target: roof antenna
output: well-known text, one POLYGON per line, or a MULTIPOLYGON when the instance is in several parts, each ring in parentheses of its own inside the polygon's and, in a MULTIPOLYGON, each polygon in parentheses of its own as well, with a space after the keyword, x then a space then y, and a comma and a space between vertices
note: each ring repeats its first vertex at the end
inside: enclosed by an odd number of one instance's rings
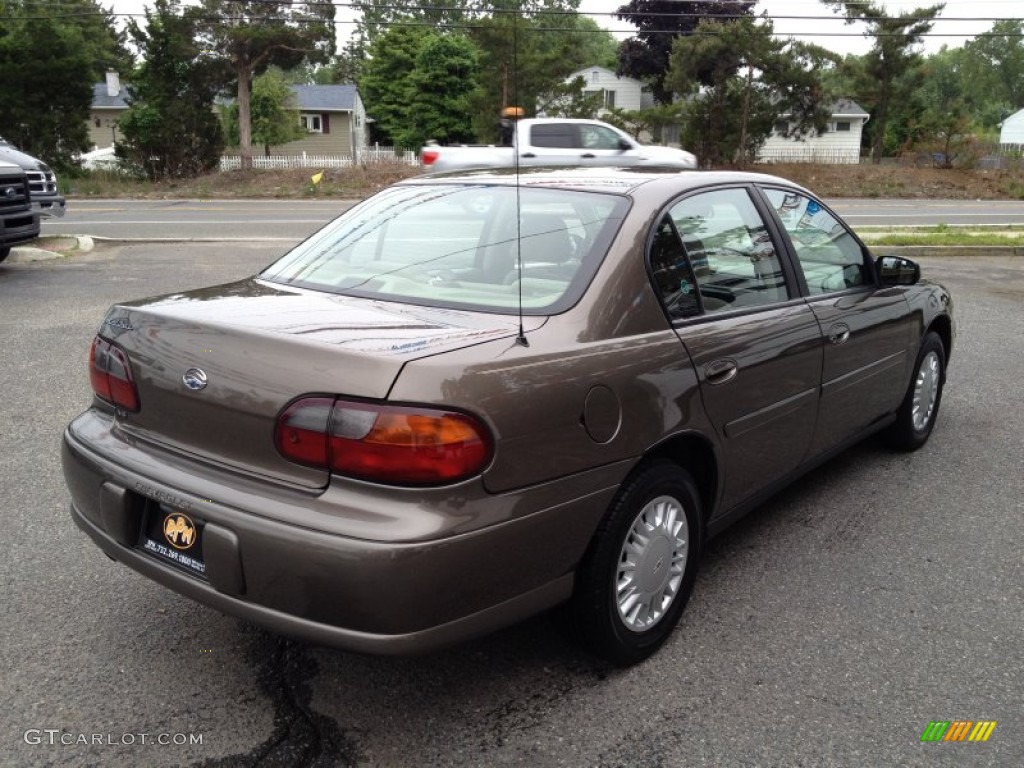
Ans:
MULTIPOLYGON (((518 106, 511 109, 506 108, 514 122, 512 148, 514 163, 516 203, 516 239, 518 283, 518 333, 515 342, 522 347, 529 347, 529 343, 525 335, 523 311, 523 287, 522 236, 522 222, 520 192, 519 134, 518 123, 518 118, 522 116, 522 110, 518 106)), ((521 3, 517 0, 513 22, 513 45, 512 58, 513 80, 512 85, 513 103, 518 105, 518 65, 517 61, 518 41, 518 27, 521 14, 521 3)))

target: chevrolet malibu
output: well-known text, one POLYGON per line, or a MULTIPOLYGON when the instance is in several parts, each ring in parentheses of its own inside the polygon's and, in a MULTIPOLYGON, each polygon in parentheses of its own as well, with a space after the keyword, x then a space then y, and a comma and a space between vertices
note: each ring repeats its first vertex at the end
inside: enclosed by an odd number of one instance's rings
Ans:
POLYGON ((935 425, 955 332, 951 295, 906 258, 873 256, 852 231, 813 194, 778 177, 736 173, 534 169, 419 178, 395 185, 354 207, 254 277, 230 284, 119 304, 108 310, 88 354, 93 401, 63 434, 63 463, 75 523, 108 555, 180 594, 279 632, 360 652, 402 654, 425 652, 494 630, 564 602, 584 644, 616 664, 635 664, 666 641, 687 604, 704 542, 781 487, 873 432, 905 451, 923 446, 935 425))

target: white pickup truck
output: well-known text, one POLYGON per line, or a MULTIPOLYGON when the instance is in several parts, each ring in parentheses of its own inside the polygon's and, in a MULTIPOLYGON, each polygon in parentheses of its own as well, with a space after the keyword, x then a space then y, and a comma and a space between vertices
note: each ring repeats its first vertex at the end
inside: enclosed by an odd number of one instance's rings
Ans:
POLYGON ((421 149, 420 158, 423 169, 429 173, 486 168, 512 168, 516 153, 520 167, 538 166, 615 167, 629 166, 683 169, 698 168, 697 159, 692 153, 669 147, 642 145, 621 130, 600 121, 570 119, 538 118, 515 121, 512 146, 444 146, 429 144, 421 149))

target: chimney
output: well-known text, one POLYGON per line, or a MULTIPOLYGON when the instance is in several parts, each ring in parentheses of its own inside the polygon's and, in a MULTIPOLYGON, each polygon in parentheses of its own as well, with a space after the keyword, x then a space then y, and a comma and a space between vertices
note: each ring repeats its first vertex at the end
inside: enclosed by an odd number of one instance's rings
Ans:
POLYGON ((119 76, 117 72, 109 71, 106 74, 106 85, 107 95, 111 97, 115 97, 119 95, 120 91, 120 87, 119 76))

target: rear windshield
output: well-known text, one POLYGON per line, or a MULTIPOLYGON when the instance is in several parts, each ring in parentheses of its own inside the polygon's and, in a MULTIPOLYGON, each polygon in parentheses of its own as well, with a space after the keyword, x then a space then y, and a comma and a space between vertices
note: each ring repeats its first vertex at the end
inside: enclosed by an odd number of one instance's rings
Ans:
POLYGON ((600 263, 628 208, 628 199, 616 195, 524 187, 440 184, 399 186, 387 190, 354 207, 265 270, 260 276, 270 281, 348 295, 418 304, 515 314, 521 306, 525 314, 550 314, 566 310, 578 300, 600 263))

